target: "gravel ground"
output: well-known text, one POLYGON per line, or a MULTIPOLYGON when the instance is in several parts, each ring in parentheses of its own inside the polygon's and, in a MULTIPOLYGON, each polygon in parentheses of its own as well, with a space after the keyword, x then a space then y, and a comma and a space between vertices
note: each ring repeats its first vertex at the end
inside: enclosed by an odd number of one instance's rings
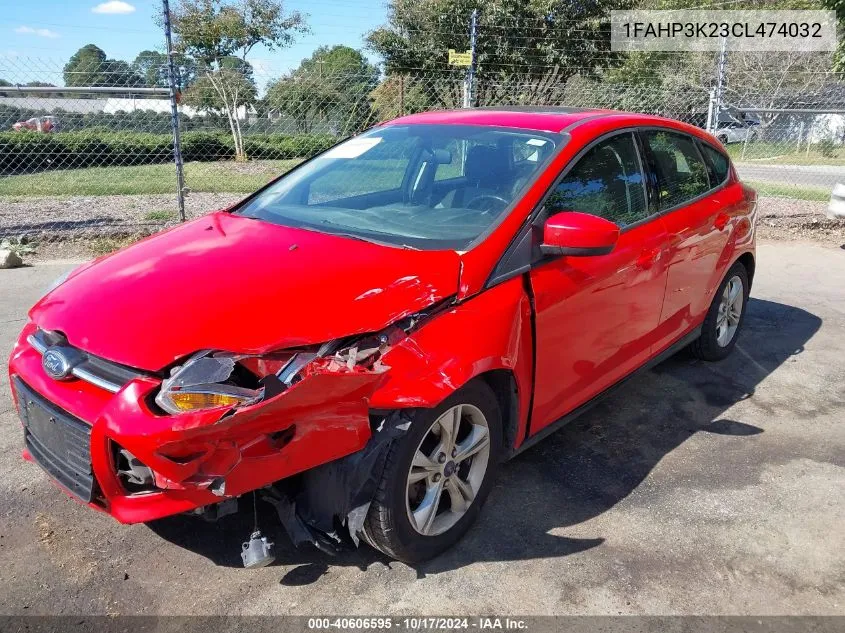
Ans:
MULTIPOLYGON (((75 233, 100 234, 116 233, 140 229, 156 229, 164 225, 165 221, 149 221, 146 216, 151 213, 169 213, 176 217, 178 210, 175 195, 156 195, 97 196, 52 198, 54 197, 0 198, 0 234, 42 234, 47 238, 64 237, 75 233)), ((187 217, 195 217, 212 210, 225 207, 243 198, 245 194, 207 193, 193 192, 186 197, 185 209, 187 217)))
POLYGON ((845 244, 845 220, 832 220, 825 216, 828 203, 816 201, 797 200, 785 198, 761 197, 759 203, 761 213, 758 224, 758 235, 763 238, 782 240, 790 240, 801 239, 817 241, 829 245, 837 246, 845 244))
MULTIPOLYGON (((71 257, 90 257, 123 245, 125 241, 157 231, 174 223, 177 211, 174 195, 133 195, 127 196, 70 197, 62 198, 0 198, 0 236, 29 234, 38 244, 37 254, 29 259, 43 261, 71 257), (173 219, 160 219, 162 213, 169 213, 173 219), (149 213, 154 213, 159 219, 148 220, 149 213)), ((759 231, 760 237, 781 240, 809 239, 831 245, 845 244, 845 221, 830 220, 824 215, 828 203, 761 196, 759 231)), ((186 216, 196 217, 214 209, 224 208, 243 198, 244 194, 191 193, 186 200, 186 216)))
MULTIPOLYGON (((335 559, 293 551, 268 514, 261 515, 262 527, 280 547, 276 564, 260 569, 240 569, 239 545, 251 529, 251 516, 231 516, 214 525, 184 516, 150 525, 124 526, 71 500, 55 488, 39 468, 20 460, 21 433, 4 372, 0 376, 0 614, 523 614, 652 614, 845 615, 845 390, 845 250, 804 242, 760 243, 757 272, 745 326, 734 354, 722 363, 701 363, 682 354, 635 378, 579 420, 503 466, 481 518, 458 546, 429 563, 413 566, 391 562, 367 547, 335 559)), ((70 266, 52 263, 0 272, 0 355, 5 358, 24 321, 26 311, 47 284, 70 266)))
MULTIPOLYGON (((176 223, 178 209, 174 195, 127 195, 53 198, 0 198, 0 236, 27 235, 37 243, 36 254, 26 256, 26 261, 46 261, 69 258, 87 258, 107 252, 146 235, 153 233, 176 223), (170 214, 170 219, 162 219, 161 214, 170 214), (155 214, 156 219, 148 219, 150 213, 155 214)), ((210 211, 226 207, 243 198, 244 194, 230 193, 192 193, 186 198, 185 211, 188 218, 198 217, 210 211)))

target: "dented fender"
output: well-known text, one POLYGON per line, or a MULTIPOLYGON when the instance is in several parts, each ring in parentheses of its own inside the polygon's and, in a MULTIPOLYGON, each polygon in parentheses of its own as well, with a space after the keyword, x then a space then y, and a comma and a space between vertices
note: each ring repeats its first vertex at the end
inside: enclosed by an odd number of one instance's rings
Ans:
POLYGON ((478 375, 494 370, 507 370, 513 375, 519 396, 519 431, 523 430, 528 414, 533 365, 532 314, 530 299, 523 286, 523 278, 517 277, 495 286, 437 314, 384 354, 383 361, 390 369, 385 374, 385 378, 372 395, 369 406, 376 409, 390 409, 416 407, 433 407, 478 375))

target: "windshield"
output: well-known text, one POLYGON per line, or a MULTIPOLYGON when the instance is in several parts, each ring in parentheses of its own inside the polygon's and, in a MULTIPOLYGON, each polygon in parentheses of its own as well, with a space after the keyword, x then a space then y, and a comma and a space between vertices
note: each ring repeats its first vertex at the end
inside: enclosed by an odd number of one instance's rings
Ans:
POLYGON ((290 172, 239 208, 236 213, 278 224, 355 237, 372 241, 421 249, 464 249, 496 222, 526 186, 535 178, 562 141, 562 136, 557 134, 481 126, 443 125, 411 125, 377 128, 340 144, 290 172))

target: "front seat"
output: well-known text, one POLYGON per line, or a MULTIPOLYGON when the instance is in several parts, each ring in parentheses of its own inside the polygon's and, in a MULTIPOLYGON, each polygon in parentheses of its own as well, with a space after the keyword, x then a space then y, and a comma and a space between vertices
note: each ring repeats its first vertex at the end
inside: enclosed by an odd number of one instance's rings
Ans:
POLYGON ((509 185, 511 178, 508 154, 502 149, 492 146, 478 145, 470 148, 467 152, 465 162, 464 173, 467 184, 455 190, 451 207, 464 207, 474 199, 484 195, 496 195, 506 199, 510 197, 509 185))

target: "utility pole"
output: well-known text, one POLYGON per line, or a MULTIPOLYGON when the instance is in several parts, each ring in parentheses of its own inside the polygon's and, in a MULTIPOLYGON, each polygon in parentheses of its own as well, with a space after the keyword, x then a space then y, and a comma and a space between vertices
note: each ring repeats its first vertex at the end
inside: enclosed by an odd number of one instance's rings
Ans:
POLYGON ((465 80, 464 99, 463 108, 469 108, 473 107, 474 101, 474 90, 476 63, 477 22, 478 9, 474 9, 471 15, 470 36, 470 65, 467 71, 467 75, 465 80))
POLYGON ((713 97, 713 112, 711 120, 712 127, 709 131, 714 134, 718 127, 720 114, 722 108, 722 104, 726 72, 727 48, 727 38, 722 37, 717 74, 717 81, 713 97))
POLYGON ((714 131, 715 127, 713 123, 714 119, 714 109, 716 98, 715 96, 716 92, 716 88, 711 86, 709 93, 707 118, 705 127, 706 131, 711 133, 714 131))
POLYGON ((173 136, 174 157, 177 179, 177 201, 180 221, 186 221, 184 201, 185 189, 179 123, 179 115, 177 101, 177 91, 176 76, 171 31, 171 26, 168 0, 162 0, 168 65, 169 92, 171 113, 171 124, 173 136))

